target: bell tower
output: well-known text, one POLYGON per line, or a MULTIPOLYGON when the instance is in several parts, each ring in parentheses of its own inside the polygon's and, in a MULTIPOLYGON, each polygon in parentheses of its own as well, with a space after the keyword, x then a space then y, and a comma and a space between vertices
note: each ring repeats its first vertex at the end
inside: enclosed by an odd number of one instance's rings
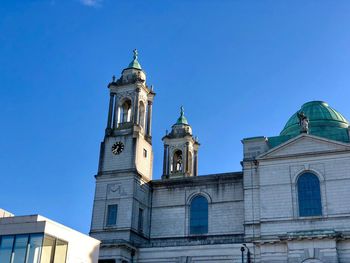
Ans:
POLYGON ((170 133, 163 137, 164 148, 163 171, 162 179, 166 179, 170 178, 181 177, 198 176, 198 153, 199 143, 197 138, 192 136, 192 129, 187 120, 184 114, 184 109, 182 106, 180 109, 180 116, 177 121, 172 127, 172 129, 170 133))
POLYGON ((153 159, 151 130, 152 118, 152 109, 153 99, 155 95, 153 88, 146 85, 146 75, 138 61, 138 53, 135 49, 133 59, 127 68, 123 70, 120 78, 116 80, 114 76, 111 83, 108 86, 110 97, 107 124, 105 132, 105 138, 101 145, 100 159, 98 172, 101 173, 118 170, 133 169, 137 170, 146 180, 150 180, 152 176, 152 165, 153 159))
POLYGON ((107 122, 104 139, 101 144, 98 171, 96 177, 96 186, 90 235, 102 241, 100 251, 100 260, 114 260, 118 262, 127 262, 131 260, 134 249, 133 244, 147 242, 149 237, 150 213, 150 197, 151 193, 147 183, 152 179, 153 154, 152 147, 152 105, 155 94, 152 87, 146 85, 146 75, 138 60, 138 51, 134 50, 133 59, 129 65, 122 71, 121 76, 117 80, 113 75, 112 82, 108 84, 109 96, 109 102, 107 122))

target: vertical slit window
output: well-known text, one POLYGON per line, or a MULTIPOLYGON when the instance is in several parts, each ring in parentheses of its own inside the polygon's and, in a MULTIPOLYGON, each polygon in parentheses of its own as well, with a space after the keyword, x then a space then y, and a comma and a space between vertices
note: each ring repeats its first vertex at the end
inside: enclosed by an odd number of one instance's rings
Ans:
POLYGON ((138 221, 138 231, 142 233, 143 231, 143 216, 144 218, 143 213, 144 212, 143 209, 139 208, 138 221))
POLYGON ((117 218, 117 214, 118 206, 116 205, 108 205, 107 214, 107 226, 111 226, 116 225, 117 218))

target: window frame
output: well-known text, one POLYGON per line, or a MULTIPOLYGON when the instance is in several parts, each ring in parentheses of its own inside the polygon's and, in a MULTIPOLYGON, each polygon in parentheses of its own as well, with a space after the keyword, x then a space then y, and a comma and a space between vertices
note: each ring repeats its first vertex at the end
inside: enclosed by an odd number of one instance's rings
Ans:
MULTIPOLYGON (((318 217, 322 217, 323 215, 322 199, 321 182, 319 178, 314 172, 309 171, 305 171, 301 173, 300 173, 295 183, 296 184, 297 204, 298 217, 303 218, 318 217), (303 208, 301 203, 301 199, 304 203, 310 204, 310 202, 317 202, 314 200, 310 200, 307 195, 308 194, 304 194, 303 198, 301 198, 301 194, 300 189, 301 185, 299 185, 301 178, 307 176, 312 176, 308 178, 313 178, 317 180, 317 182, 318 190, 313 190, 312 193, 314 195, 319 195, 318 198, 314 196, 313 195, 313 199, 319 199, 319 203, 317 209, 320 209, 319 213, 317 213, 313 214, 309 212, 305 212, 306 210, 302 213, 301 213, 303 208)), ((309 181, 308 184, 316 182, 309 181)))
POLYGON ((190 199, 188 203, 188 212, 189 210, 188 217, 188 231, 189 235, 193 236, 204 235, 208 235, 209 233, 209 222, 210 198, 207 198, 207 196, 201 193, 197 194, 194 194, 190 199), (192 224, 192 219, 193 221, 192 214, 192 208, 193 202, 198 198, 204 198, 202 199, 206 201, 207 208, 206 211, 206 228, 204 232, 196 232, 192 230, 193 225, 192 224))
POLYGON ((108 204, 107 206, 106 213, 105 226, 108 228, 112 227, 116 227, 117 226, 118 214, 118 204, 108 204), (110 223, 109 220, 110 211, 110 207, 116 207, 115 216, 115 218, 114 223, 110 223))

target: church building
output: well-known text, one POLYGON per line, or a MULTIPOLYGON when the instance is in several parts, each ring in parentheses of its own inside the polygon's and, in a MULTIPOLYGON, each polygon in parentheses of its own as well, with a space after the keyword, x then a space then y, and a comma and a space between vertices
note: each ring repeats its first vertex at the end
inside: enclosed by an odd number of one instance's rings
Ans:
POLYGON ((138 55, 135 49, 133 61, 122 72, 120 78, 114 78, 108 86, 110 97, 107 124, 101 145, 94 200, 90 235, 101 241, 99 263, 181 263, 210 262, 214 263, 243 262, 333 263, 350 262, 350 132, 349 123, 344 117, 325 102, 319 101, 306 102, 289 119, 279 135, 272 137, 261 136, 243 139, 242 170, 222 174, 198 175, 200 142, 192 134, 192 129, 181 107, 180 115, 168 134, 163 137, 164 149, 162 171, 153 171, 152 130, 152 110, 155 93, 152 87, 147 85, 146 75, 138 61, 138 55), (160 175, 162 179, 152 180, 153 172, 160 175))

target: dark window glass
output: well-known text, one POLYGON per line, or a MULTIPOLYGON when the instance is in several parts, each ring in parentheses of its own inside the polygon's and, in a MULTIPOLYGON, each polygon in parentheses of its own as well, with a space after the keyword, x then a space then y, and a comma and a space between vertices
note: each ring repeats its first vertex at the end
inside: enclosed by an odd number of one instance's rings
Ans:
POLYGON ((25 261, 27 247, 28 239, 28 235, 17 235, 15 239, 15 243, 14 247, 13 256, 11 263, 24 263, 25 261))
POLYGON ((108 205, 107 214, 107 225, 109 226, 116 225, 117 217, 117 211, 118 206, 116 205, 108 205))
POLYGON ((99 260, 98 263, 113 263, 117 262, 113 259, 106 259, 102 260, 99 260))
POLYGON ((9 263, 11 258, 13 244, 14 240, 14 236, 4 236, 1 238, 0 253, 0 262, 9 263))
POLYGON ((140 208, 139 210, 138 221, 138 228, 139 232, 143 232, 143 209, 140 208))
POLYGON ((206 198, 202 196, 197 196, 192 200, 190 208, 190 234, 204 234, 208 232, 208 203, 206 198))
POLYGON ((298 191, 299 212, 299 216, 317 216, 322 215, 322 210, 320 190, 320 184, 317 176, 311 173, 305 173, 300 176, 297 183, 298 191))
POLYGON ((27 251, 28 257, 27 262, 30 263, 38 263, 40 262, 40 258, 41 250, 43 239, 43 234, 32 234, 31 233, 29 242, 28 253, 27 251))

